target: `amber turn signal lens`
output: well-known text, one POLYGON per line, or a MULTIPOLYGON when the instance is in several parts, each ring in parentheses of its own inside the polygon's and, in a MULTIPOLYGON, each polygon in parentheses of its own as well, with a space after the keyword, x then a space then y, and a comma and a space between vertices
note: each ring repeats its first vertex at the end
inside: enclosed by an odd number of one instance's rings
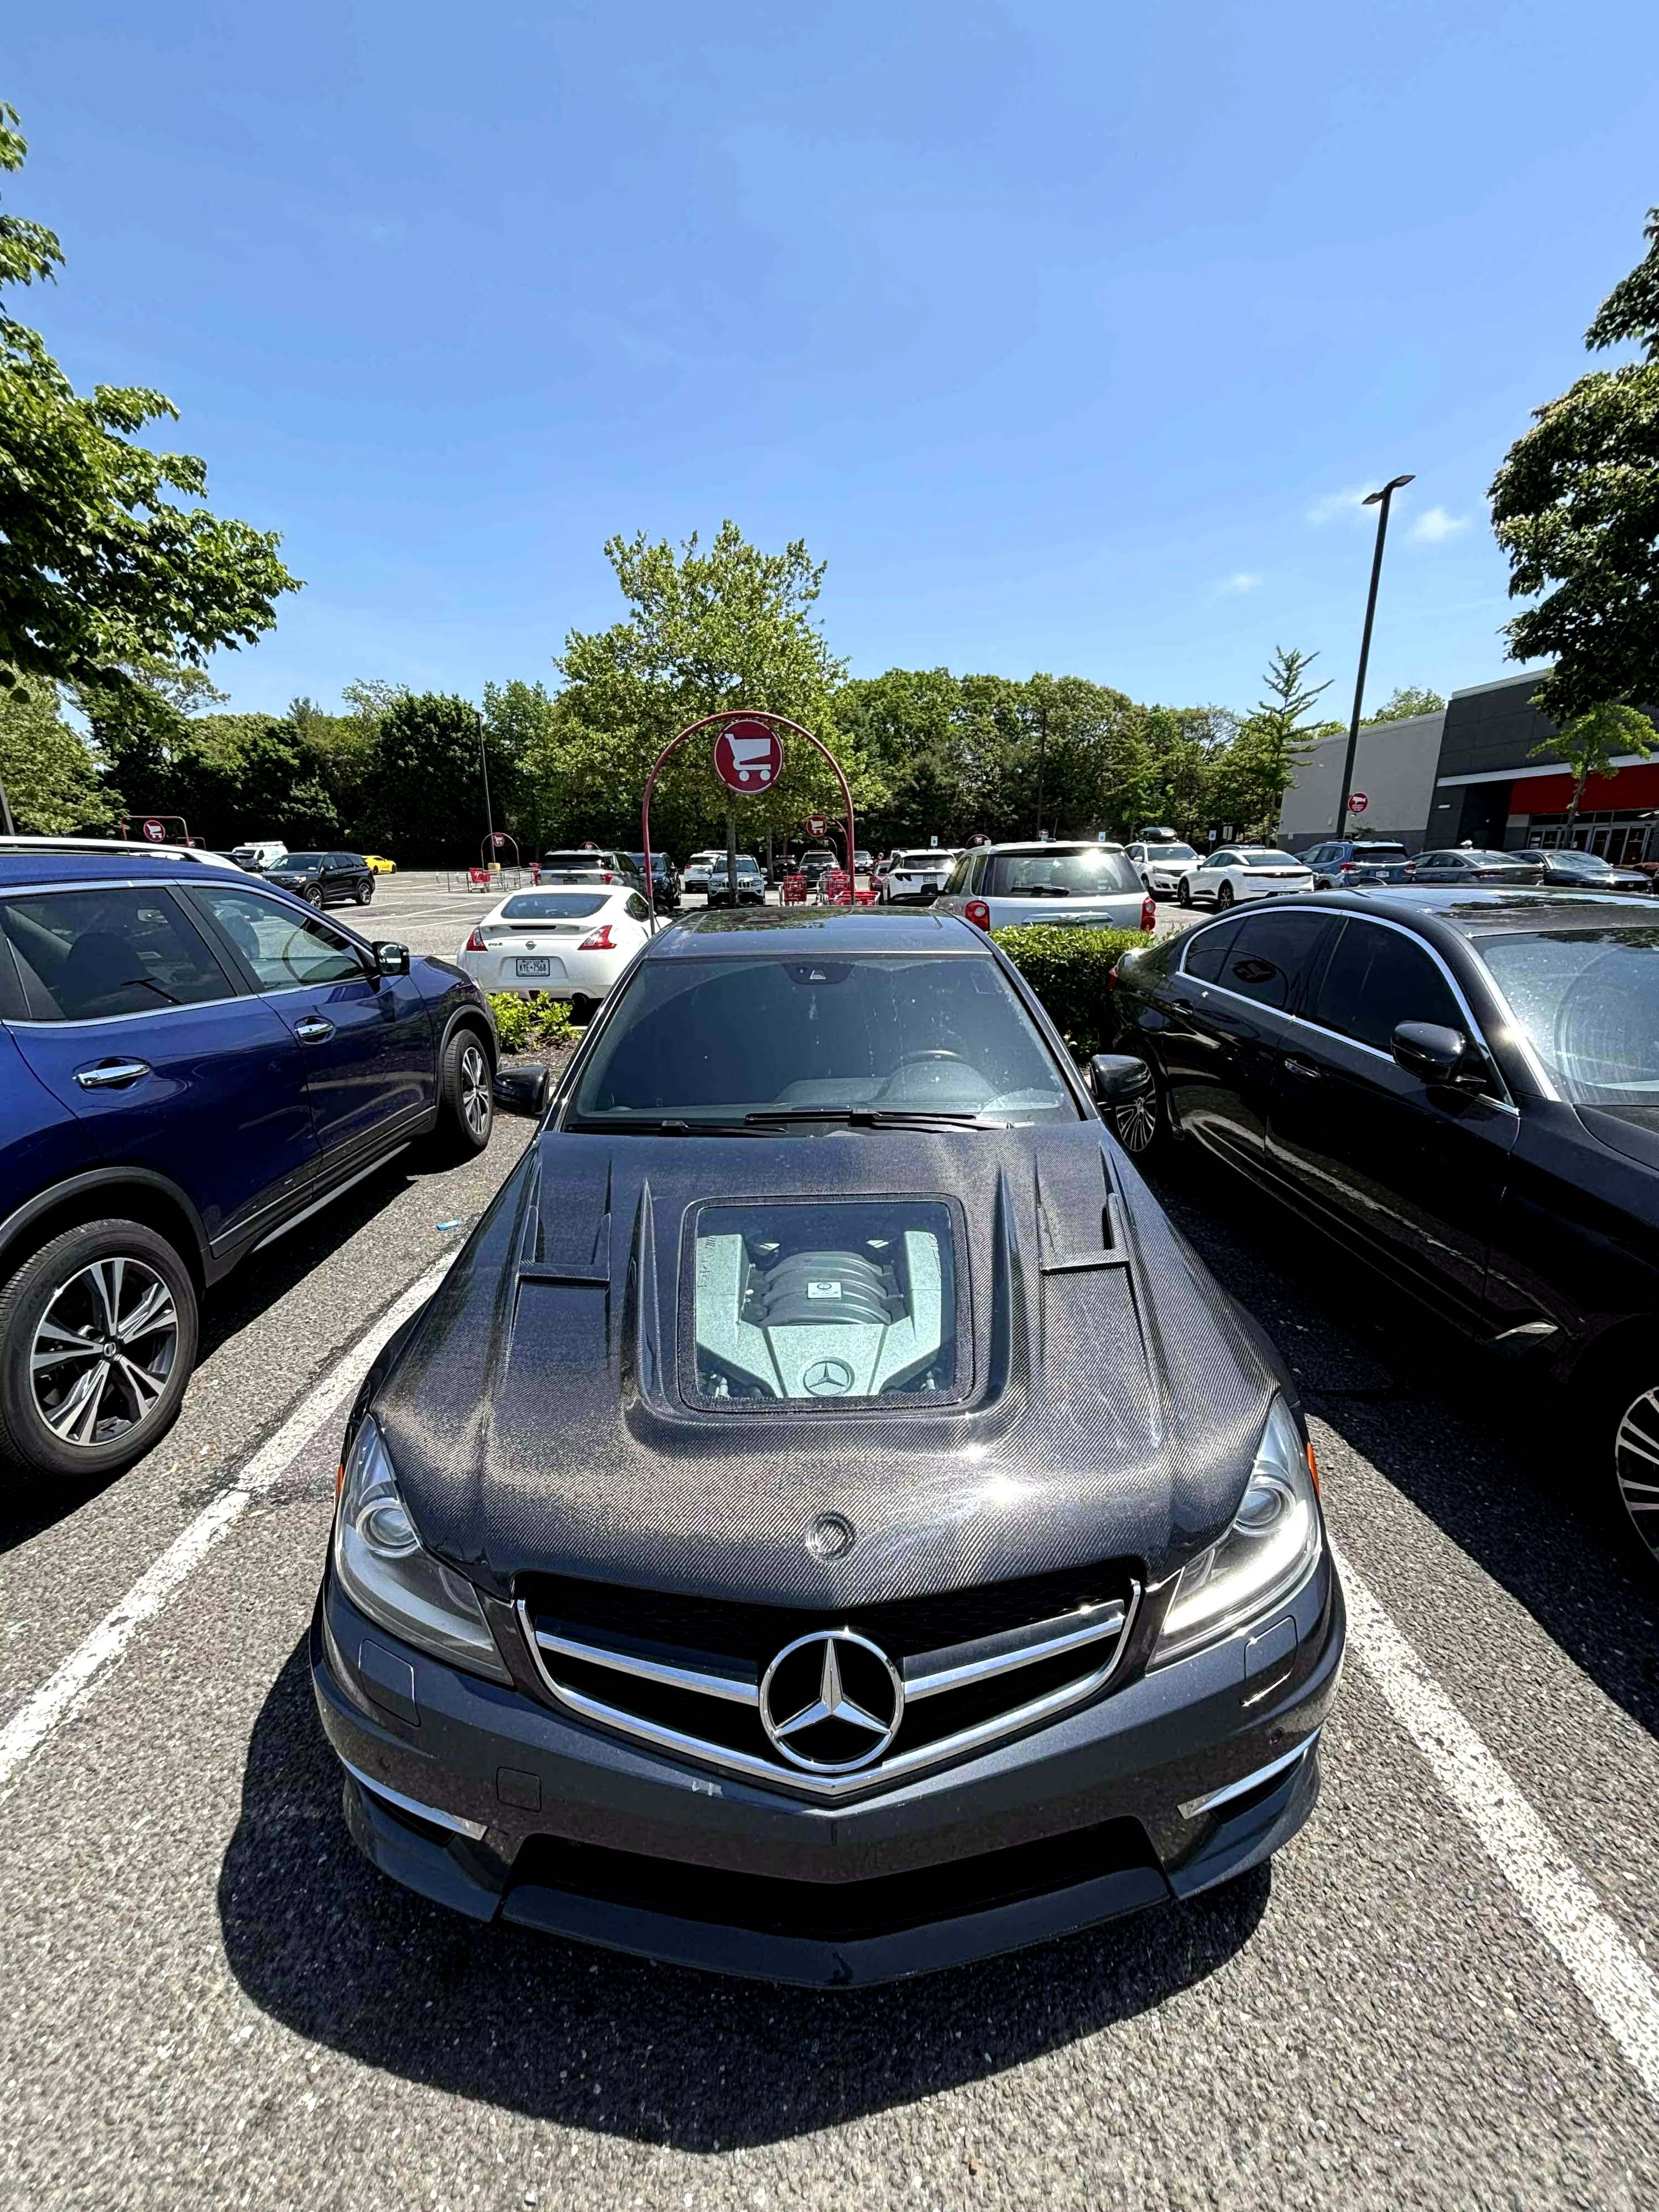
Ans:
POLYGON ((1316 1493, 1320 1488, 1320 1480, 1314 1448, 1310 1439, 1305 1448, 1307 1464, 1316 1493))

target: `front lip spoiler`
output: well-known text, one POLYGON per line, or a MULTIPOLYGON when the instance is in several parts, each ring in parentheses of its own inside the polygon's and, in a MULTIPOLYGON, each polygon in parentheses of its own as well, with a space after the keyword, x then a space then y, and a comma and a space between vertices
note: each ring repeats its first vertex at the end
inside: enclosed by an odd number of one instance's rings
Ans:
POLYGON ((1322 1729, 1322 1723, 1291 1752, 1229 1784, 1180 1804, 1177 1809, 1183 1820, 1196 1820, 1282 1776, 1316 1748, 1322 1729))

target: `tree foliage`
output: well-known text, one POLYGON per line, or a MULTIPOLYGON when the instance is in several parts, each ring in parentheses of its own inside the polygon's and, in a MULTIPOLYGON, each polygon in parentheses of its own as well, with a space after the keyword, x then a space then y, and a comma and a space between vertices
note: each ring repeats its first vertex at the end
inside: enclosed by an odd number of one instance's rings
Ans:
MULTIPOLYGON (((615 537, 605 547, 629 612, 603 633, 570 632, 558 665, 566 684, 520 769, 557 790, 572 828, 631 846, 637 842, 640 799, 653 761, 678 731, 704 716, 741 706, 785 714, 829 743, 835 692, 844 673, 813 617, 823 573, 799 539, 774 555, 750 544, 728 519, 704 552, 695 532, 678 553, 668 542, 615 537)), ((738 803, 739 840, 752 846, 770 829, 785 834, 809 813, 840 814, 839 792, 831 773, 811 747, 786 738, 786 773, 773 791, 738 803)), ((726 808, 708 768, 715 732, 687 745, 666 772, 653 812, 667 843, 714 842, 726 808)), ((856 749, 843 760, 857 809, 878 799, 880 791, 856 749)))
MULTIPOLYGON (((190 503, 205 497, 205 465, 194 456, 159 453, 136 440, 149 422, 177 417, 171 402, 154 390, 101 385, 79 397, 40 337, 0 306, 0 659, 26 677, 119 686, 134 664, 153 656, 198 664, 215 648, 249 642, 274 624, 276 598, 299 586, 277 557, 278 537, 190 503)), ((53 280, 64 254, 54 234, 23 218, 0 216, 0 287, 53 280)), ((12 109, 0 105, 0 172, 21 170, 27 151, 12 109)))
POLYGON ((1493 528, 1510 562, 1510 596, 1538 599, 1506 625, 1510 658, 1554 659, 1534 696, 1542 710, 1565 723, 1608 701, 1634 705, 1659 699, 1659 208, 1649 212, 1645 258, 1611 292, 1586 335, 1592 349, 1629 340, 1641 346, 1644 360, 1581 377, 1563 396, 1534 411, 1534 425, 1512 445, 1492 485, 1493 528))
POLYGON ((21 834, 58 836, 101 833, 113 829, 119 810, 119 793, 99 779, 94 758, 82 738, 63 718, 57 686, 37 680, 0 688, 0 785, 6 791, 16 830, 21 834))
POLYGON ((1329 683, 1311 684, 1309 672, 1318 654, 1277 647, 1263 678, 1267 696, 1242 723, 1232 743, 1216 759, 1209 794, 1213 818, 1238 824, 1246 834, 1274 836, 1285 794, 1315 742, 1342 727, 1338 722, 1309 723, 1305 719, 1329 683))
POLYGON ((1414 686, 1399 686, 1383 703, 1364 719, 1362 727, 1370 727, 1386 722, 1417 717, 1442 710, 1446 707, 1446 700, 1434 690, 1414 686))
POLYGON ((1659 747, 1659 735, 1648 716, 1632 706, 1605 702, 1572 720, 1558 733, 1532 750, 1531 757, 1544 756, 1564 762, 1575 779, 1567 823, 1570 832, 1578 813, 1585 785, 1592 775, 1610 778, 1618 773, 1613 763, 1633 753, 1644 757, 1659 747))

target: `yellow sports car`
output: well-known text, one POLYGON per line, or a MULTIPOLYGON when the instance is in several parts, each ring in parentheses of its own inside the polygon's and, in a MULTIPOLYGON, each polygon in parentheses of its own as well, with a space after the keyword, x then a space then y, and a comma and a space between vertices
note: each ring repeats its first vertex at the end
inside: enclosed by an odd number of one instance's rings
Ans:
POLYGON ((375 874, 396 872, 396 863, 388 858, 376 855, 364 855, 365 864, 375 874))

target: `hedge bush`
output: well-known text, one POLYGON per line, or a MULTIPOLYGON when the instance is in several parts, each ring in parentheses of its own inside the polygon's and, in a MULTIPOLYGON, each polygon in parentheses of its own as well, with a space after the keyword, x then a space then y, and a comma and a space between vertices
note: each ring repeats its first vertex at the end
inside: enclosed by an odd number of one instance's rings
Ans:
POLYGON ((1039 923, 994 931, 994 941, 1005 951, 1034 988, 1075 1056, 1083 1059, 1110 1048, 1115 1028, 1109 977, 1111 969, 1123 953, 1153 941, 1146 932, 1039 923))
POLYGON ((574 1042, 577 1032, 567 1002, 545 998, 533 1000, 514 993, 493 993, 489 995, 501 1048, 504 1054, 520 1054, 538 1046, 563 1046, 574 1042))

